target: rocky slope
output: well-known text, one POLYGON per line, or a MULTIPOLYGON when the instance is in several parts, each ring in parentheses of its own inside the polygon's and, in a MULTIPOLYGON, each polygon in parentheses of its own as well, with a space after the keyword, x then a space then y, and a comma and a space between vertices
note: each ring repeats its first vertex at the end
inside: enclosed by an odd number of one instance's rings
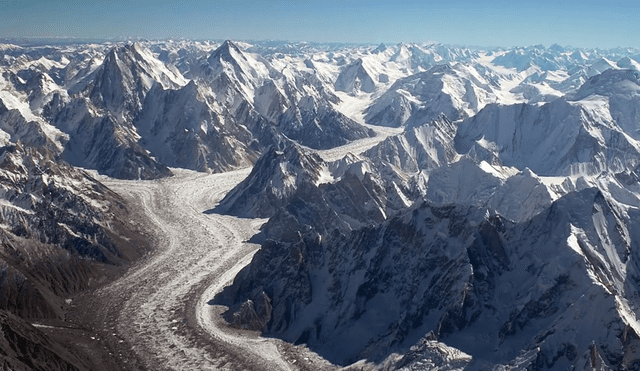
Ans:
POLYGON ((334 230, 345 231, 383 221, 387 215, 407 206, 408 198, 417 194, 412 191, 410 182, 399 173, 395 173, 395 182, 385 183, 386 174, 367 159, 354 156, 332 163, 326 163, 316 154, 310 153, 291 142, 280 150, 273 148, 266 152, 257 162, 249 176, 228 194, 213 211, 246 217, 272 218, 262 227, 264 238, 275 237, 289 241, 298 239, 298 230, 307 230, 320 235, 326 235, 334 230))
MULTIPOLYGON (((259 215, 271 218, 263 228, 267 238, 251 263, 216 300, 231 305, 226 317, 236 326, 246 326, 294 343, 303 343, 324 357, 341 365, 368 363, 389 369, 419 369, 425 364, 470 369, 594 369, 636 369, 640 328, 635 315, 638 304, 636 215, 639 209, 638 144, 608 103, 610 99, 594 92, 615 89, 634 93, 634 75, 612 70, 585 84, 571 102, 561 97, 546 104, 488 105, 472 117, 453 123, 444 117, 389 138, 363 154, 363 163, 351 154, 328 167, 331 181, 315 188, 322 192, 302 192, 299 183, 277 207, 287 211, 259 215), (389 189, 402 174, 418 195, 405 192, 406 205, 373 218, 346 228, 317 226, 343 211, 338 204, 326 203, 331 213, 315 213, 318 204, 332 200, 330 190, 345 180, 339 171, 359 162, 361 174, 378 175, 379 190, 389 189)), ((311 185, 319 179, 318 171, 302 176, 311 185)), ((318 161, 300 166, 305 169, 321 169, 318 161)), ((254 194, 245 187, 234 190, 230 194, 254 194)), ((256 172, 252 184, 267 178, 256 172)), ((270 182, 277 194, 280 183, 270 182)), ((364 199, 354 204, 369 204, 364 199)))
POLYGON ((90 368, 66 349, 52 341, 43 333, 21 318, 3 310, 0 310, 0 351, 0 363, 4 369, 20 371, 37 370, 67 370, 89 370, 90 368))
MULTIPOLYGON (((2 199, 1 211, 2 239, 3 251, 0 255, 3 275, 1 290, 0 308, 7 310, 26 318, 63 318, 63 298, 96 285, 141 253, 130 245, 131 238, 137 234, 123 218, 127 212, 122 200, 115 194, 85 173, 67 165, 55 163, 37 150, 16 145, 12 147, 4 147, 0 156, 1 172, 0 182, 2 199)), ((139 244, 140 237, 134 237, 139 244)))
POLYGON ((87 354, 76 343, 73 352, 24 321, 65 320, 70 297, 95 288, 116 276, 128 265, 144 253, 148 243, 131 221, 131 216, 122 199, 87 173, 63 162, 60 156, 60 138, 65 138, 42 121, 26 121, 18 109, 11 109, 0 114, 2 133, 5 141, 0 149, 0 319, 2 323, 0 345, 0 359, 6 369, 92 369, 95 360, 86 360, 96 355, 87 354))
POLYGON ((237 302, 249 299, 258 302, 266 295, 271 306, 263 332, 293 342, 304 343, 331 361, 346 364, 363 358, 376 362, 392 351, 405 351, 428 331, 433 331, 439 340, 472 356, 472 370, 513 361, 523 352, 533 351, 528 365, 536 369, 588 365, 594 353, 613 367, 637 367, 634 350, 639 340, 629 294, 638 290, 634 278, 636 270, 632 214, 626 215, 595 189, 587 189, 564 197, 536 216, 522 223, 511 222, 484 209, 451 205, 443 206, 422 203, 377 227, 360 229, 349 234, 329 237, 327 241, 305 235, 295 243, 270 241, 264 244, 251 265, 236 278, 234 295, 237 302))
MULTIPOLYGON (((291 43, 193 42, 185 40, 151 42, 40 47, 0 46, 0 173, 1 197, 0 307, 26 318, 60 318, 69 295, 96 286, 138 253, 129 247, 140 242, 122 201, 88 174, 60 160, 125 179, 152 179, 171 176, 170 166, 215 173, 255 165, 250 174, 212 212, 269 219, 254 240, 263 246, 215 302, 230 305, 225 317, 234 325, 302 344, 337 364, 392 369, 611 369, 638 369, 637 219, 640 206, 640 145, 637 131, 638 49, 595 50, 537 46, 483 51, 432 44, 408 44, 368 46, 291 43), (378 133, 391 136, 363 153, 348 154, 336 162, 326 162, 311 149, 329 149, 374 135, 363 123, 402 129, 377 128, 378 133)), ((71 369, 84 367, 34 331, 4 316, 3 321, 26 335, 4 337, 5 362, 15 369, 29 364, 25 353, 49 354, 40 358, 71 369), (15 349, 20 338, 30 338, 28 349, 15 349)), ((366 140, 352 148, 365 148, 366 140)))

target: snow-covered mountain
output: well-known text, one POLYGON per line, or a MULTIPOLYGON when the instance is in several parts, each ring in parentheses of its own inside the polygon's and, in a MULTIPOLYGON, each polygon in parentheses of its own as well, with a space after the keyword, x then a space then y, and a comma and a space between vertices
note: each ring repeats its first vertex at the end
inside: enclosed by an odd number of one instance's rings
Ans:
POLYGON ((578 100, 583 100, 589 98, 594 99, 599 96, 608 98, 608 106, 611 116, 622 129, 629 135, 635 139, 640 139, 640 72, 632 70, 620 70, 610 69, 589 79, 575 94, 573 99, 578 100))
POLYGON ((335 85, 336 90, 346 92, 356 96, 360 92, 370 93, 374 91, 376 87, 376 84, 371 76, 371 75, 363 65, 363 60, 359 58, 344 68, 338 76, 335 85))
POLYGON ((619 209, 594 188, 564 196, 535 217, 521 223, 513 223, 484 209, 452 205, 440 206, 423 203, 373 229, 365 228, 324 242, 306 237, 291 245, 271 241, 265 244, 250 266, 236 278, 236 300, 255 299, 257 295, 267 295, 273 308, 264 331, 292 342, 305 343, 330 360, 343 364, 362 359, 377 362, 392 351, 404 351, 431 330, 440 341, 471 356, 473 370, 516 361, 522 354, 529 354, 525 366, 547 368, 589 366, 594 354, 612 366, 637 367, 634 350, 638 343, 635 315, 626 292, 637 292, 636 284, 628 279, 637 270, 632 246, 637 243, 631 230, 633 217, 619 209))
POLYGON ((228 194, 213 211, 246 217, 272 218, 262 228, 265 236, 288 240, 297 240, 297 230, 312 230, 322 235, 335 230, 346 231, 381 222, 394 212, 406 207, 417 194, 412 183, 400 173, 389 174, 382 166, 378 167, 368 159, 352 155, 332 163, 325 162, 317 154, 309 152, 289 141, 283 148, 271 148, 257 162, 249 176, 228 194))
MULTIPOLYGON (((274 212, 263 228, 267 238, 251 263, 216 300, 231 306, 226 318, 235 326, 253 328, 294 343, 303 343, 333 362, 343 365, 358 361, 388 369, 420 369, 425 365, 471 369, 552 369, 637 368, 640 323, 636 320, 638 289, 636 280, 638 237, 634 231, 640 199, 637 173, 640 147, 632 131, 634 105, 627 102, 637 96, 637 73, 611 68, 590 79, 573 94, 543 103, 489 104, 453 123, 445 113, 421 125, 409 125, 402 134, 391 136, 358 157, 352 154, 328 166, 329 174, 320 194, 298 191, 286 201, 285 212, 274 212), (320 228, 313 222, 326 214, 313 213, 319 200, 331 200, 328 190, 343 181, 338 170, 357 163, 362 174, 378 175, 379 189, 390 189, 403 177, 405 206, 385 210, 384 217, 359 226, 320 228), (623 114, 615 114, 613 99, 627 99, 623 114)), ((497 91, 496 100, 504 99, 504 74, 486 85, 497 91)), ((252 194, 245 185, 229 194, 252 194)), ((303 169, 319 169, 322 165, 307 163, 303 169)), ((265 178, 253 173, 252 185, 265 178)), ((330 210, 340 216, 340 208, 330 204, 330 210)))
POLYGON ((408 128, 401 135, 391 136, 365 152, 365 156, 376 162, 382 161, 399 168, 408 173, 413 173, 425 170, 432 170, 455 160, 458 155, 453 145, 453 139, 456 135, 457 127, 444 115, 440 115, 438 118, 424 125, 412 128, 408 128))
POLYGON ((244 126, 236 122, 235 118, 217 104, 206 88, 200 87, 192 81, 181 89, 165 89, 159 85, 155 85, 146 96, 143 109, 134 122, 137 133, 141 136, 140 145, 149 150, 156 160, 171 167, 178 167, 202 171, 220 172, 234 168, 250 166, 259 154, 259 148, 252 144, 253 137, 251 132, 244 126))
POLYGON ((198 42, 182 40, 33 47, 0 45, 0 212, 3 240, 0 307, 24 316, 59 317, 62 297, 100 280, 95 264, 120 264, 130 258, 125 241, 135 235, 120 199, 77 166, 118 178, 153 179, 171 176, 173 167, 215 173, 254 166, 249 175, 210 212, 269 219, 254 240, 263 246, 216 301, 231 307, 225 316, 233 326, 255 329, 294 343, 302 343, 334 363, 382 369, 639 369, 638 212, 640 208, 639 49, 579 49, 557 45, 481 50, 431 44, 361 45, 267 42, 198 42), (337 147, 364 139, 348 148, 367 149, 329 162, 322 155, 348 152, 337 147), (385 136, 373 146, 373 135, 385 136))
MULTIPOLYGON (((245 111, 253 110, 275 126, 286 136, 304 145, 317 149, 330 148, 373 135, 371 131, 364 128, 335 109, 332 103, 336 103, 339 99, 330 92, 330 86, 318 77, 313 67, 302 67, 286 65, 279 61, 270 62, 263 57, 244 52, 232 42, 226 41, 210 55, 201 67, 201 83, 211 87, 215 99, 229 109, 238 121, 246 121, 245 111)), ((268 146, 272 143, 264 143, 268 146)))
POLYGON ((122 44, 94 44, 52 47, 27 47, 7 46, 1 50, 4 93, 0 97, 8 109, 18 109, 27 121, 41 121, 59 130, 51 139, 63 147, 64 159, 75 165, 95 169, 112 176, 128 178, 156 178, 170 175, 167 165, 210 171, 220 171, 252 163, 265 149, 278 142, 280 133, 310 148, 325 149, 370 136, 373 132, 361 126, 362 122, 385 126, 421 126, 443 114, 452 121, 472 116, 489 103, 508 104, 547 101, 574 91, 588 78, 608 69, 633 68, 639 51, 632 49, 617 49, 609 51, 537 46, 507 50, 481 51, 435 44, 409 44, 364 46, 300 43, 191 42, 187 40, 122 44), (178 135, 172 123, 180 105, 197 107, 204 101, 197 118, 181 119, 208 123, 220 129, 221 138, 211 138, 211 129, 189 139, 186 133, 178 135), (173 114, 161 119, 158 112, 159 97, 146 98, 150 91, 162 91, 176 101, 167 101, 162 111, 173 114), (146 138, 150 131, 139 132, 138 123, 146 128, 152 119, 160 132, 174 134, 173 139, 162 137, 146 138), (190 141, 189 150, 172 148, 178 138, 190 141), (198 94, 185 94, 189 80, 198 87, 198 94), (241 149, 237 161, 228 157, 237 147, 241 149), (182 91, 183 98, 173 97, 175 91, 182 91), (177 158, 194 155, 200 159, 177 158), (215 117, 225 119, 213 124, 215 117))
POLYGON ((507 106, 495 105, 488 106, 473 117, 463 121, 458 126, 455 142, 458 153, 467 153, 479 160, 485 160, 490 163, 497 162, 520 169, 529 168, 538 174, 548 176, 582 174, 597 174, 604 171, 620 172, 628 168, 634 168, 640 160, 640 144, 622 130, 616 121, 612 119, 607 100, 595 97, 579 101, 569 102, 561 98, 541 106, 524 104, 507 106))
POLYGON ((217 172, 237 167, 250 166, 264 149, 280 141, 279 135, 283 134, 314 148, 328 148, 373 135, 372 131, 361 126, 338 111, 333 105, 340 100, 331 92, 332 86, 307 68, 293 72, 278 71, 264 58, 244 51, 232 42, 228 41, 207 52, 191 45, 176 52, 176 65, 159 60, 160 55, 171 61, 169 51, 160 46, 146 46, 136 43, 108 48, 80 47, 68 56, 49 55, 61 61, 49 60, 39 54, 38 63, 29 61, 29 55, 4 57, 18 60, 8 65, 3 91, 9 92, 1 97, 7 109, 18 109, 26 119, 51 124, 63 153, 63 157, 74 165, 96 169, 102 173, 121 178, 156 178, 170 175, 167 165, 217 172), (184 72, 192 79, 190 85, 179 69, 181 61, 190 61, 190 68, 184 72), (86 52, 85 58, 71 56, 86 52), (151 48, 160 50, 157 55, 151 48))
POLYGON ((443 64, 432 68, 426 71, 397 80, 376 102, 367 109, 366 120, 368 124, 397 127, 405 125, 410 126, 418 126, 435 119, 438 115, 443 114, 453 121, 470 116, 474 114, 488 103, 497 101, 489 82, 482 77, 472 66, 443 64))

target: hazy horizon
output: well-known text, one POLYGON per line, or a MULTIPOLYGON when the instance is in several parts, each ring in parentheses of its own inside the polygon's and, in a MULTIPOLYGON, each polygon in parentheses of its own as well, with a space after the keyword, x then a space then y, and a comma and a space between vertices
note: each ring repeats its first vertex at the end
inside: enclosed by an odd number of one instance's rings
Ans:
POLYGON ((410 0, 398 1, 335 1, 201 1, 153 1, 147 0, 86 3, 72 0, 51 1, 0 1, 0 38, 71 38, 108 40, 145 39, 238 40, 257 41, 274 40, 295 42, 302 41, 322 43, 370 44, 408 42, 434 42, 485 48, 557 44, 563 46, 590 48, 640 47, 640 24, 637 20, 640 13, 640 2, 631 0, 617 1, 605 5, 595 1, 568 1, 561 3, 544 0, 539 2, 487 1, 432 1, 428 3, 410 0))

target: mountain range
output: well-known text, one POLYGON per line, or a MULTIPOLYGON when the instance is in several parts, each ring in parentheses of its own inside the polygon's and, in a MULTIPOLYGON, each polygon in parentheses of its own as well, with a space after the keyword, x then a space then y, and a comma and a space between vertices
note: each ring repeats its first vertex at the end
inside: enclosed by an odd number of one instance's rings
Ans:
MULTIPOLYGON (((103 176, 132 180, 161 180, 189 170, 215 174, 252 166, 250 174, 207 212, 267 220, 253 240, 262 246, 224 291, 211 300, 229 307, 224 316, 231 325, 306 346, 335 365, 390 370, 640 369, 640 324, 636 318, 640 305, 639 239, 640 181, 640 49, 608 50, 537 46, 481 50, 433 44, 357 45, 268 42, 200 42, 183 40, 47 46, 0 45, 0 235, 0 321, 20 333, 35 332, 20 320, 64 317, 64 300, 110 279, 110 274, 137 259, 146 245, 125 200, 98 181, 103 176), (332 150, 339 158, 324 159, 332 150)), ((13 369, 28 368, 27 356, 15 350, 15 337, 4 334, 0 341, 1 359, 13 369)), ((30 339, 45 346, 48 359, 58 366, 65 362, 82 369, 82 362, 32 333, 30 339)))

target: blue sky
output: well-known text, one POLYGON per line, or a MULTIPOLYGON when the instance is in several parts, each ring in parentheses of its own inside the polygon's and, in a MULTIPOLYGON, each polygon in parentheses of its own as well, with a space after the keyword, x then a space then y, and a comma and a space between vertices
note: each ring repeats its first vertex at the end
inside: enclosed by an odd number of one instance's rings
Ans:
POLYGON ((328 0, 304 1, 270 0, 256 1, 238 0, 234 1, 168 0, 96 1, 52 0, 48 1, 12 1, 0 0, 0 37, 44 37, 141 38, 157 39, 172 38, 207 39, 259 40, 268 39, 298 41, 380 43, 437 41, 441 43, 480 46, 526 46, 536 44, 550 45, 554 43, 579 47, 599 47, 606 48, 620 46, 640 47, 640 0, 580 1, 465 1, 453 0, 418 1, 406 0, 392 1, 328 0))

